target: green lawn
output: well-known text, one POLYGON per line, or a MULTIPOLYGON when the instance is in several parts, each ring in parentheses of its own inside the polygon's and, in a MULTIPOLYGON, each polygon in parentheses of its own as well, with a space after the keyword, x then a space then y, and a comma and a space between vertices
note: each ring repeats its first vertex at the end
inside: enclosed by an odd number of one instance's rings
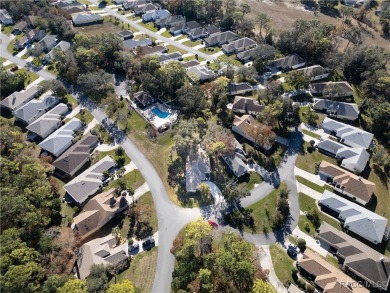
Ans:
POLYGON ((67 103, 71 103, 73 107, 73 108, 77 107, 78 103, 77 101, 72 95, 68 94, 66 95, 67 103))
POLYGON ((71 206, 70 206, 62 200, 65 194, 65 189, 64 191, 63 187, 65 184, 63 181, 53 176, 51 176, 51 178, 56 185, 57 185, 61 200, 61 213, 64 217, 61 223, 62 226, 67 226, 67 224, 72 222, 74 213, 75 213, 71 206))
POLYGON ((79 112, 75 117, 75 118, 82 119, 82 115, 83 116, 84 116, 85 122, 86 124, 90 123, 93 119, 93 116, 88 110, 84 109, 84 113, 85 114, 81 115, 79 112))
POLYGON ((147 192, 138 199, 138 204, 145 204, 150 206, 154 212, 153 213, 151 218, 149 222, 150 228, 151 226, 153 230, 152 231, 153 234, 158 231, 158 222, 157 215, 155 211, 154 203, 153 198, 151 194, 151 192, 147 192))
POLYGON ((333 188, 325 184, 324 186, 320 186, 300 176, 296 176, 297 181, 303 184, 320 193, 322 193, 326 190, 333 191, 333 188))
POLYGON ((164 38, 165 37, 170 38, 174 36, 167 30, 165 31, 161 34, 164 38))
POLYGON ((19 69, 14 72, 21 75, 24 75, 26 78, 24 84, 25 87, 37 79, 38 79, 39 76, 36 74, 30 71, 23 68, 19 69))
POLYGON ((175 41, 177 41, 187 38, 187 35, 181 35, 181 36, 175 39, 175 41))
MULTIPOLYGON (((300 107, 299 112, 299 114, 301 122, 306 123, 307 123, 307 120, 306 115, 310 110, 311 109, 307 106, 302 106, 304 107, 300 107)), ((316 112, 317 116, 318 114, 318 120, 317 118, 316 123, 317 125, 321 124, 324 119, 325 119, 326 115, 321 113, 316 112)))
POLYGON ((220 47, 209 47, 207 48, 203 47, 205 48, 200 48, 198 51, 208 54, 210 54, 211 55, 216 53, 222 50, 220 47))
POLYGON ((311 153, 307 152, 307 146, 309 146, 309 142, 304 142, 303 146, 304 150, 303 148, 304 153, 299 153, 296 163, 296 166, 308 172, 313 173, 315 172, 315 163, 321 163, 322 159, 330 163, 337 165, 337 163, 336 159, 321 153, 317 150, 316 150, 311 153))
POLYGON ((293 278, 292 275, 292 270, 294 267, 294 262, 280 246, 279 244, 274 244, 269 247, 272 261, 275 274, 284 285, 287 281, 291 283, 295 283, 293 278))
POLYGON ((13 25, 6 26, 2 25, 1 31, 8 36, 10 35, 13 29, 13 25))
POLYGON ((7 59, 3 57, 0 56, 0 63, 2 64, 7 61, 7 59))
POLYGON ((281 85, 283 85, 283 88, 285 92, 295 91, 293 90, 295 90, 294 86, 293 86, 287 82, 285 82, 281 85))
MULTIPOLYGON (((276 212, 276 206, 279 189, 275 189, 264 198, 261 200, 247 207, 247 209, 251 209, 254 220, 255 229, 257 233, 268 233, 272 232, 272 219, 276 212)), ((253 232, 250 227, 244 226, 244 231, 253 232)), ((283 183, 280 185, 282 186, 285 184, 283 183)))
POLYGON ((188 53, 187 51, 183 50, 171 45, 166 46, 167 50, 168 48, 168 53, 179 52, 182 54, 184 54, 188 53))
MULTIPOLYGON (((390 193, 389 186, 389 178, 382 175, 382 171, 376 171, 374 167, 370 173, 367 179, 371 181, 376 184, 375 191, 376 201, 377 201, 375 206, 368 206, 366 207, 374 211, 378 214, 390 220, 390 202, 389 197, 390 193)), ((373 166, 373 164, 370 165, 373 166)))
MULTIPOLYGON (((110 151, 104 152, 96 151, 94 154, 94 158, 92 162, 93 165, 102 159, 106 156, 110 156, 115 159, 119 159, 117 158, 120 157, 115 154, 115 149, 110 151)), ((130 159, 125 152, 124 154, 123 152, 123 156, 125 159, 124 165, 125 165, 129 164, 131 160, 130 159)))
MULTIPOLYGON (((142 185, 145 181, 141 173, 138 169, 136 169, 127 174, 122 177, 127 183, 128 185, 133 187, 134 191, 135 190, 142 185)), ((111 181, 108 187, 108 189, 116 187, 118 187, 118 183, 116 179, 115 181, 111 181)))
POLYGON ((320 139, 321 137, 321 136, 315 133, 305 129, 302 129, 302 132, 307 135, 317 139, 320 139))
MULTIPOLYGON (((320 211, 317 206, 316 203, 315 199, 314 199, 303 193, 299 193, 299 200, 300 210, 303 211, 309 211, 315 209, 318 211, 321 221, 325 222, 339 230, 341 230, 340 222, 330 216, 327 215, 320 211)), ((302 231, 312 236, 315 232, 315 228, 311 222, 312 221, 309 221, 305 215, 301 215, 299 219, 299 221, 298 225, 301 230, 302 231), (306 227, 308 227, 309 231, 306 230, 306 227)))
POLYGON ((185 45, 189 47, 194 47, 199 45, 203 42, 201 40, 195 41, 187 40, 189 41, 183 42, 183 45, 185 45))
MULTIPOLYGON (((129 268, 121 273, 117 277, 117 282, 121 282, 123 280, 130 280, 134 285, 137 293, 147 293, 152 291, 153 283, 155 275, 157 263, 158 250, 157 246, 148 251, 142 252, 136 255, 132 261, 129 268)), ((114 277, 110 282, 110 283, 114 283, 114 277)))
POLYGON ((150 31, 157 32, 158 30, 158 28, 154 26, 155 25, 151 22, 147 23, 140 22, 138 23, 141 27, 142 26, 150 30, 150 31))
POLYGON ((223 55, 219 57, 218 58, 218 59, 224 61, 229 60, 233 65, 238 66, 242 66, 242 63, 238 60, 236 59, 236 55, 232 55, 228 56, 227 55, 223 55))
POLYGON ((15 64, 13 63, 11 63, 9 64, 3 68, 6 69, 6 70, 11 68, 15 66, 15 64))
POLYGON ((247 190, 252 190, 255 186, 255 184, 258 184, 262 182, 262 178, 255 172, 249 172, 249 175, 245 177, 248 177, 247 180, 239 184, 245 186, 249 189, 247 190))

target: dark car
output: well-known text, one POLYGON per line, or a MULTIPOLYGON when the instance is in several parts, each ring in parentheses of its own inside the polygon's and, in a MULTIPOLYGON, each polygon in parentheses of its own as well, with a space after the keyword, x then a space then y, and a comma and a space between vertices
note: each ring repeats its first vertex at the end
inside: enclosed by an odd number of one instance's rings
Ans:
POLYGON ((142 247, 145 249, 147 249, 155 246, 155 241, 153 237, 151 237, 147 238, 142 244, 142 247))
POLYGON ((294 245, 290 244, 287 249, 287 251, 288 255, 294 259, 297 258, 298 252, 299 254, 299 249, 294 245))
POLYGON ((129 246, 128 249, 129 253, 135 251, 139 249, 139 244, 137 243, 134 244, 129 246))
POLYGON ((9 70, 13 72, 18 70, 19 69, 18 66, 15 66, 11 68, 11 69, 9 70))

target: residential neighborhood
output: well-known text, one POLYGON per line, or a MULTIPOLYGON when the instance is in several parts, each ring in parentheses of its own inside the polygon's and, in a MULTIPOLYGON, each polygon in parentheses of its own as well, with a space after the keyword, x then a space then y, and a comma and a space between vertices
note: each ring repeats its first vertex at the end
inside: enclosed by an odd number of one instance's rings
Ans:
POLYGON ((1 200, 0 207, 1 287, 4 292, 108 292, 255 292, 324 292, 389 292, 390 265, 390 95, 389 68, 390 4, 386 1, 221 1, 87 0, 15 1, 0 2, 1 51, 0 64, 0 100, 1 200))

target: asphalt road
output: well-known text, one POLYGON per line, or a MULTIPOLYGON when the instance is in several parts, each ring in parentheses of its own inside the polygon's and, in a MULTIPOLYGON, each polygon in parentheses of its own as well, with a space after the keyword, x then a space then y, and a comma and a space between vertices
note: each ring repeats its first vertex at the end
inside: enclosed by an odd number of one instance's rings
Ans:
MULTIPOLYGON (((9 36, 5 35, 6 34, 1 33, 1 53, 0 55, 20 67, 25 67, 25 66, 27 62, 24 60, 16 56, 14 56, 10 53, 8 52, 7 47, 10 42, 10 40, 9 36)), ((32 68, 29 70, 37 74, 41 77, 48 80, 58 78, 53 74, 43 69, 34 69, 32 68)))
MULTIPOLYGON (((163 42, 176 47, 187 52, 195 55, 196 54, 200 57, 201 57, 208 61, 212 62, 217 59, 211 55, 204 53, 194 49, 191 47, 184 45, 173 40, 156 33, 151 31, 135 22, 130 20, 126 17, 112 10, 111 8, 106 7, 101 9, 103 10, 109 14, 116 17, 122 21, 129 24, 136 29, 152 37, 160 40, 163 42)), ((99 2, 95 0, 91 0, 92 3, 98 6, 99 2)))

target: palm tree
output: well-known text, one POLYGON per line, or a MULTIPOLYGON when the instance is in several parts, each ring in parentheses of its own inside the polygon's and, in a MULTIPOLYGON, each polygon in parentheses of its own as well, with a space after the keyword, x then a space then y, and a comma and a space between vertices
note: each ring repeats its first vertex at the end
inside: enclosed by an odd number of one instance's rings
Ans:
POLYGON ((125 171, 126 171, 124 167, 122 167, 118 169, 117 172, 116 171, 118 177, 122 177, 124 175, 125 171))
POLYGON ((133 204, 133 208, 135 204, 134 201, 134 191, 133 187, 129 186, 128 186, 126 190, 128 194, 132 197, 133 204))
POLYGON ((121 243, 122 239, 122 237, 120 229, 117 225, 116 228, 115 226, 112 230, 112 234, 115 238, 118 246, 121 243))

